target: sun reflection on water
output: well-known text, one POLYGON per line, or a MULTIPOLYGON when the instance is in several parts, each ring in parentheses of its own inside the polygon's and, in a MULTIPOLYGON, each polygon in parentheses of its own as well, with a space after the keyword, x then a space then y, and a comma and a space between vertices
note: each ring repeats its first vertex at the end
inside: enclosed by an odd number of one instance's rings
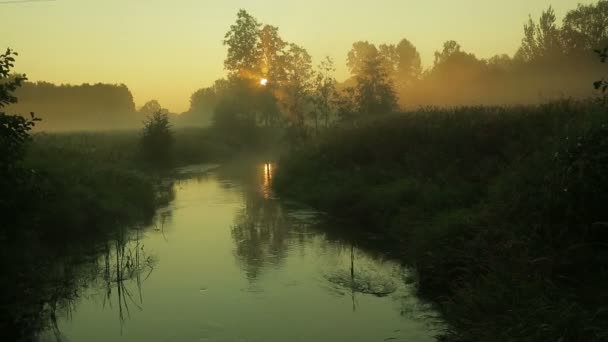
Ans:
POLYGON ((262 186, 262 190, 264 199, 269 199, 271 194, 271 186, 274 168, 274 165, 271 163, 266 163, 263 165, 264 171, 264 177, 262 186))

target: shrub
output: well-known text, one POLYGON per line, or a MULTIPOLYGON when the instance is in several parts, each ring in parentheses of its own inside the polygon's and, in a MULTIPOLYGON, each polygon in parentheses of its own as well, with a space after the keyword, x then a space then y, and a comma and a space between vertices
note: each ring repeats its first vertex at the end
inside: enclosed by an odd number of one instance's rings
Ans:
POLYGON ((154 167, 166 167, 171 165, 174 139, 169 120, 168 114, 162 111, 157 111, 147 118, 144 124, 141 140, 141 146, 142 156, 145 162, 154 167))

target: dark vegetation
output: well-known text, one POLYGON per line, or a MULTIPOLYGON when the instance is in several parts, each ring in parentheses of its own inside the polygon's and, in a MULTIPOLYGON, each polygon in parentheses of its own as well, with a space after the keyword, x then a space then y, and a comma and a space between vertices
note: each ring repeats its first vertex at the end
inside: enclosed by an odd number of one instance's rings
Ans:
MULTIPOLYGON (((126 160, 118 158, 105 158, 96 150, 66 144, 54 145, 43 138, 33 143, 29 132, 38 120, 32 113, 30 119, 2 112, 0 116, 0 209, 3 218, 0 227, 1 258, 6 261, 0 274, 0 328, 3 338, 11 341, 34 340, 39 331, 46 328, 54 314, 54 306, 59 300, 67 298, 77 289, 76 279, 69 271, 79 263, 66 251, 76 249, 87 255, 92 255, 99 244, 104 243, 124 226, 131 226, 150 219, 155 209, 167 196, 161 196, 153 176, 129 168, 126 160)), ((14 77, 10 72, 14 64, 16 54, 9 49, 0 58, 0 108, 17 102, 14 92, 25 79, 25 75, 14 77)))
POLYGON ((355 127, 337 127, 317 142, 282 160, 274 183, 277 190, 285 196, 296 198, 335 215, 357 222, 358 229, 388 236, 395 241, 398 254, 418 270, 420 291, 436 300, 451 325, 450 340, 529 340, 600 341, 606 339, 608 319, 604 314, 608 301, 604 289, 608 284, 606 269, 608 250, 605 204, 608 199, 608 140, 605 107, 583 102, 565 101, 532 107, 500 108, 465 108, 421 111, 366 120, 355 127))

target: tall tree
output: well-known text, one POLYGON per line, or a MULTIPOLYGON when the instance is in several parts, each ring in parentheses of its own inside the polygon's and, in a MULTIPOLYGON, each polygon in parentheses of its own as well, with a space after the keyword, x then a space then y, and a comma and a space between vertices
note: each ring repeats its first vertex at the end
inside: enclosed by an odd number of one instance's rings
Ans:
POLYGON ((556 23, 556 17, 553 8, 549 7, 546 11, 544 11, 539 19, 538 24, 533 21, 530 16, 528 23, 524 27, 524 37, 521 46, 516 54, 517 58, 526 62, 537 61, 547 59, 551 59, 555 60, 558 56, 563 53, 563 48, 561 36, 561 32, 556 23))
POLYGON ((417 81, 419 80, 422 74, 422 66, 420 54, 411 42, 407 39, 403 39, 396 45, 388 45, 384 44, 379 46, 379 52, 383 57, 386 64, 386 68, 394 83, 396 88, 401 92, 410 87, 417 81))
POLYGON ((369 114, 380 114, 392 112, 398 108, 396 95, 391 78, 386 68, 385 58, 375 49, 363 61, 356 79, 357 83, 356 88, 356 100, 360 113, 369 114))
POLYGON ((308 52, 302 47, 292 43, 287 51, 286 58, 286 83, 285 87, 287 95, 285 101, 286 108, 289 115, 289 119, 299 127, 304 127, 306 115, 309 109, 311 84, 313 75, 312 62, 312 58, 308 52))
POLYGON ((311 115, 315 125, 315 131, 318 132, 319 128, 319 120, 323 120, 326 129, 329 125, 329 122, 332 110, 332 101, 335 97, 336 93, 336 84, 337 82, 333 76, 335 69, 333 61, 330 57, 326 56, 318 66, 313 83, 313 100, 314 108, 311 115))
POLYGON ((268 79, 272 84, 279 85, 283 83, 286 77, 285 72, 285 49, 289 44, 282 39, 279 34, 278 28, 270 25, 265 25, 259 32, 259 36, 260 38, 257 47, 257 52, 260 57, 262 77, 268 79))
POLYGON ((226 69, 234 75, 241 77, 255 78, 259 78, 261 73, 260 66, 260 56, 258 52, 258 46, 260 39, 259 31, 261 24, 245 10, 241 9, 237 14, 237 20, 235 24, 231 25, 230 29, 225 35, 223 44, 228 46, 227 58, 224 63, 226 69))
POLYGON ((593 50, 608 45, 608 0, 600 0, 595 4, 589 4, 587 5, 579 4, 577 8, 568 12, 563 21, 562 34, 565 46, 569 52, 584 51, 588 53, 593 50))
POLYGON ((379 51, 378 50, 375 45, 370 43, 366 41, 359 41, 354 43, 347 57, 347 66, 349 70, 352 75, 359 75, 364 67, 365 61, 372 57, 377 55, 379 51))

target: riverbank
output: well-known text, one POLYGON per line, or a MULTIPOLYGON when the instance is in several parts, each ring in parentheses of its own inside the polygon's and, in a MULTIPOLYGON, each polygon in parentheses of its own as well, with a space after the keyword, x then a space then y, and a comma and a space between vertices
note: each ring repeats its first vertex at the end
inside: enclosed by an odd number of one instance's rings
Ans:
POLYGON ((127 239, 133 231, 149 224, 156 210, 173 199, 173 179, 177 172, 175 167, 197 163, 217 162, 250 149, 265 147, 268 135, 259 134, 259 141, 244 143, 229 141, 210 129, 193 129, 174 130, 174 146, 170 164, 163 168, 150 168, 140 157, 140 135, 138 131, 91 132, 71 133, 36 133, 28 145, 24 160, 19 165, 18 184, 11 184, 2 195, 2 208, 8 208, 0 228, 0 241, 4 246, 1 255, 6 265, 0 273, 0 308, 2 312, 0 330, 16 341, 35 339, 36 334, 52 325, 53 305, 75 298, 78 287, 76 275, 101 253, 107 253, 106 245, 127 239))
POLYGON ((4 261, 3 269, 0 273, 0 306, 2 314, 0 328, 10 341, 35 341, 40 332, 52 326, 56 309, 62 303, 67 305, 76 297, 81 287, 79 274, 87 270, 105 247, 129 235, 129 231, 150 221, 158 207, 170 199, 170 185, 162 183, 160 174, 149 172, 137 166, 130 153, 133 149, 130 145, 137 142, 137 134, 115 134, 106 136, 101 134, 67 134, 37 135, 29 145, 25 158, 19 166, 20 172, 19 182, 5 195, 12 210, 5 215, 0 233, 0 241, 3 246, 1 256, 4 261))
POLYGON ((347 226, 384 235, 399 242, 398 252, 404 261, 417 267, 420 293, 434 300, 452 327, 444 338, 459 341, 484 340, 527 340, 598 341, 608 339, 608 298, 603 290, 608 285, 606 217, 604 204, 608 199, 608 130, 604 107, 586 102, 562 101, 534 107, 490 108, 460 108, 452 110, 429 110, 367 119, 326 132, 322 137, 281 160, 274 181, 275 188, 283 196, 299 200, 329 213, 359 223, 347 226))

